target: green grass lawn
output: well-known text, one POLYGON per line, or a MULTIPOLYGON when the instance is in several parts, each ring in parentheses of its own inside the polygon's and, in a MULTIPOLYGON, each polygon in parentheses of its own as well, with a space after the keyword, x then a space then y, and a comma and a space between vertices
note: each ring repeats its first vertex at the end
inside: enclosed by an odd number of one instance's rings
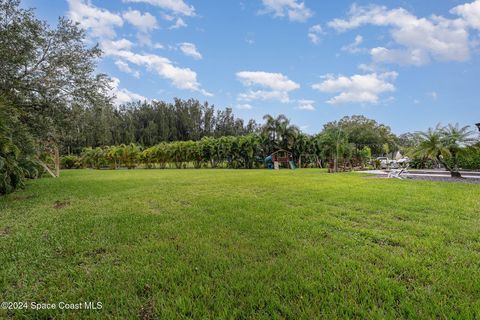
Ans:
POLYGON ((209 319, 310 319, 321 318, 396 319, 400 318, 425 319, 471 319, 480 317, 480 185, 376 179, 357 174, 326 174, 322 170, 204 170, 64 171, 60 179, 42 179, 30 182, 25 190, 0 198, 0 301, 18 301, 56 303, 102 302, 102 310, 0 310, 0 318, 37 319, 167 319, 180 318, 209 319))

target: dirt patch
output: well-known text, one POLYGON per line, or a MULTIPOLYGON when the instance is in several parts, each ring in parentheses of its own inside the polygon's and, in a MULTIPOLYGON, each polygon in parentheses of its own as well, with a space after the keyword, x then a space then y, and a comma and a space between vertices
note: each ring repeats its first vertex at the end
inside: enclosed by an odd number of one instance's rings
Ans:
POLYGON ((155 307, 155 301, 151 298, 152 293, 152 289, 151 289, 150 285, 146 284, 140 291, 138 294, 143 297, 147 299, 147 300, 141 307, 138 314, 139 318, 139 319, 146 320, 156 319, 158 318, 156 314, 155 307))
POLYGON ((103 255, 107 253, 107 250, 104 248, 98 248, 96 249, 88 252, 84 255, 91 257, 95 257, 101 255, 103 255))
POLYGON ((153 201, 149 200, 148 202, 147 200, 147 204, 149 208, 151 213, 157 214, 162 213, 164 208, 160 205, 160 203, 153 201))
POLYGON ((402 245, 398 242, 390 239, 383 238, 372 238, 371 240, 372 242, 381 246, 385 246, 398 247, 402 245))
POLYGON ((146 320, 150 320, 157 319, 156 313, 155 310, 155 304, 153 300, 151 299, 150 299, 143 305, 141 307, 139 311, 139 319, 146 320))
POLYGON ((151 296, 151 292, 152 292, 151 288, 149 284, 145 284, 143 288, 138 292, 139 295, 144 297, 149 298, 151 296))
POLYGON ((0 230, 0 237, 3 236, 8 236, 11 232, 11 227, 7 226, 5 228, 1 229, 0 230))
POLYGON ((62 201, 58 200, 54 202, 53 207, 53 208, 59 210, 57 209, 62 209, 69 205, 71 203, 68 201, 62 201))

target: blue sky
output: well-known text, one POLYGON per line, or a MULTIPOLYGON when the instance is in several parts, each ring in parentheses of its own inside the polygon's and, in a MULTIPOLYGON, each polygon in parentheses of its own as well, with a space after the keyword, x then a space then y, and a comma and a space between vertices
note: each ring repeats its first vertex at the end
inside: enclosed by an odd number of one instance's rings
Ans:
POLYGON ((450 0, 426 1, 366 1, 236 0, 209 1, 193 0, 114 0, 110 1, 80 0, 23 0, 24 7, 36 7, 39 16, 54 25, 58 16, 65 15, 78 22, 88 31, 88 42, 99 43, 105 53, 97 69, 110 75, 118 103, 144 98, 171 101, 174 97, 206 100, 220 108, 232 107, 236 115, 246 119, 253 118, 260 122, 264 114, 285 114, 306 132, 318 132, 326 122, 338 119, 345 115, 362 114, 388 125, 397 133, 427 129, 440 122, 470 125, 480 121, 480 0, 469 2, 450 0))

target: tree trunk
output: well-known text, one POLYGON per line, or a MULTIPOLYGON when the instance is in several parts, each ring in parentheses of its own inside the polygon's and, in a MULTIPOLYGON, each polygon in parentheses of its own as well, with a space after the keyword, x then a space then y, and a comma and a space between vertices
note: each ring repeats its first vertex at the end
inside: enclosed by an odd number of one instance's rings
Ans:
POLYGON ((53 171, 52 173, 52 171, 45 163, 38 159, 37 158, 38 163, 54 178, 58 178, 57 177, 53 171))
POLYGON ((458 171, 451 171, 450 174, 451 172, 451 177, 454 178, 462 178, 461 173, 458 171))
POLYGON ((456 152, 453 152, 452 150, 453 166, 453 170, 451 172, 451 176, 455 178, 462 178, 462 177, 459 171, 458 164, 458 158, 456 152))
POLYGON ((54 148, 54 157, 55 173, 56 177, 59 177, 60 175, 60 160, 59 149, 57 145, 55 145, 54 148))
POLYGON ((461 173, 456 168, 452 168, 444 161, 440 155, 439 156, 438 154, 437 159, 450 173, 452 178, 462 178, 461 173))

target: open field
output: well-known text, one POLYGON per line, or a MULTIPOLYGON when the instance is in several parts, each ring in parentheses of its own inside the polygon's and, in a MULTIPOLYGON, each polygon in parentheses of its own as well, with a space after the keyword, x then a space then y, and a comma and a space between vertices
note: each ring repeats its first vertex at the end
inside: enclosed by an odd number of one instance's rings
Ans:
POLYGON ((470 319, 480 317, 480 185, 372 179, 356 174, 329 174, 313 170, 203 170, 65 171, 60 179, 42 179, 30 182, 26 189, 0 198, 0 301, 68 302, 101 301, 103 308, 96 311, 88 310, 0 310, 0 318, 117 319, 227 318, 270 319, 359 318, 363 319, 406 318, 447 318, 470 319))

